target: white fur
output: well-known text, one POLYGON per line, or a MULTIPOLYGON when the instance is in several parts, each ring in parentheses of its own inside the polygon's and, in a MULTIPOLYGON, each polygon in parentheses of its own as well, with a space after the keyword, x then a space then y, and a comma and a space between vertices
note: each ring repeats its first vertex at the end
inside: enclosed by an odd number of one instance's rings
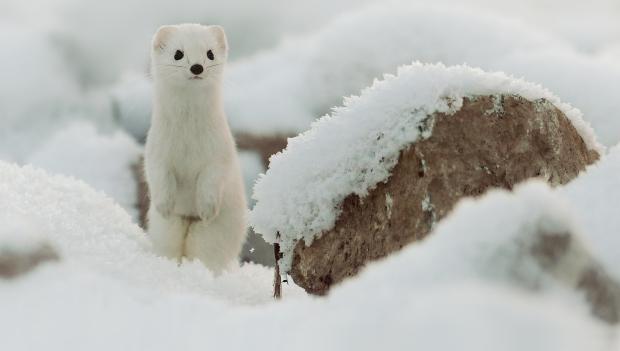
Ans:
POLYGON ((150 193, 151 204, 148 214, 149 233, 158 254, 179 260, 183 257, 199 259, 210 269, 217 273, 236 261, 246 237, 246 201, 236 148, 223 109, 221 91, 223 66, 227 58, 227 44, 224 32, 220 26, 184 25, 161 27, 154 37, 151 58, 154 83, 154 102, 151 128, 148 134, 145 155, 145 171, 150 193), (205 68, 197 80, 189 67, 199 63, 205 68), (176 50, 182 50, 185 56, 180 60, 174 60, 176 50), (208 49, 213 52, 215 59, 211 61, 207 56, 208 49))

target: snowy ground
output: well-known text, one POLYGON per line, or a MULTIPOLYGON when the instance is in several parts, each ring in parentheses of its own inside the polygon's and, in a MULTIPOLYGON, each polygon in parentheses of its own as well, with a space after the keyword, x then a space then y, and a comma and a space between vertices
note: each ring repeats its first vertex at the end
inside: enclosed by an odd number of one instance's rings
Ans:
POLYGON ((174 349, 193 350, 210 346, 236 350, 286 348, 305 350, 353 348, 363 350, 390 348, 538 350, 615 350, 617 328, 607 326, 590 314, 583 295, 538 267, 523 248, 541 230, 572 233, 614 277, 620 278, 617 238, 609 235, 609 228, 620 228, 612 204, 620 187, 620 149, 614 149, 611 154, 566 188, 554 191, 535 181, 521 187, 513 194, 498 190, 476 201, 464 201, 437 229, 430 238, 370 267, 358 277, 335 288, 327 298, 309 299, 295 286, 285 286, 285 301, 273 304, 271 297, 271 270, 251 264, 214 278, 197 263, 180 265, 152 255, 144 234, 112 200, 76 180, 46 174, 39 170, 0 163, 0 211, 13 225, 0 230, 0 251, 14 248, 24 250, 43 237, 59 250, 60 261, 44 265, 16 280, 0 280, 2 342, 13 350, 45 348, 55 350, 93 349, 164 350, 174 349), (598 205, 584 211, 584 203, 598 205))
MULTIPOLYGON (((187 350, 220 347, 226 349, 397 349, 417 347, 426 349, 615 350, 617 328, 606 326, 590 315, 581 295, 539 272, 525 270, 528 277, 545 280, 544 289, 533 291, 500 271, 488 272, 483 267, 493 266, 493 250, 510 251, 523 230, 509 231, 540 219, 567 226, 614 277, 620 281, 617 203, 620 172, 620 115, 620 4, 615 0, 523 0, 517 5, 511 0, 436 0, 430 8, 426 1, 328 0, 292 4, 284 0, 253 1, 152 1, 10 0, 0 2, 0 204, 0 249, 26 250, 43 239, 58 250, 61 261, 46 264, 15 280, 0 280, 0 346, 13 350, 46 349, 50 350, 117 349, 187 350), (226 83, 227 110, 233 130, 259 134, 305 131, 314 120, 387 73, 414 61, 478 66, 538 82, 581 111, 603 144, 611 149, 607 157, 567 187, 553 191, 540 184, 527 184, 514 194, 496 193, 477 201, 464 202, 428 240, 368 269, 359 278, 347 282, 323 299, 310 298, 293 285, 284 288, 285 300, 275 304, 271 298, 272 269, 250 263, 216 278, 195 262, 179 266, 150 254, 148 239, 136 223, 136 186, 130 167, 138 160, 149 121, 150 89, 147 63, 150 36, 160 24, 194 21, 225 25, 232 48, 226 83), (474 240, 462 241, 465 230, 474 240)), ((241 155, 248 192, 262 168, 255 153, 241 155)))

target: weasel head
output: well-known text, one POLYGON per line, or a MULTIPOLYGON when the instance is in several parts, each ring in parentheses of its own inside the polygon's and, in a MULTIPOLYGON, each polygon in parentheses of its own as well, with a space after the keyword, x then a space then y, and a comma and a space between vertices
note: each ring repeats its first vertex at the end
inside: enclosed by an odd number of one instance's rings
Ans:
POLYGON ((160 27, 152 39, 151 62, 151 71, 156 84, 162 84, 186 87, 190 89, 220 82, 224 65, 227 61, 228 47, 226 36, 223 27, 215 25, 207 26, 196 24, 183 24, 179 25, 168 25, 160 27))

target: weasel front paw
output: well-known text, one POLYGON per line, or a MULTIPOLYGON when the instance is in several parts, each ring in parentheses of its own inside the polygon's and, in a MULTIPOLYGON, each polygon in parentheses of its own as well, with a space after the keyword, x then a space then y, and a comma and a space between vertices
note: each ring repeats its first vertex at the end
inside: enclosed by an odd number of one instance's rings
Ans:
POLYGON ((208 222, 218 216, 219 212, 219 206, 215 198, 208 198, 198 202, 198 214, 201 220, 208 222))
POLYGON ((155 207, 158 212, 165 218, 167 218, 171 215, 175 205, 173 201, 164 201, 156 203, 155 207))

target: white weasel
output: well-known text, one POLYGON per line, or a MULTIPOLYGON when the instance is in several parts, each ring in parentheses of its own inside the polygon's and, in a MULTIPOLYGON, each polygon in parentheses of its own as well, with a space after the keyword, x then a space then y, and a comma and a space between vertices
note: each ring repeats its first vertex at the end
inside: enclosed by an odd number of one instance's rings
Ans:
POLYGON ((147 138, 145 154, 145 174, 149 189, 151 204, 148 214, 148 228, 156 253, 181 261, 182 257, 201 260, 212 271, 219 273, 237 260, 246 236, 246 202, 242 178, 235 144, 229 128, 223 108, 221 87, 223 70, 227 57, 228 46, 224 29, 219 26, 204 26, 196 24, 185 24, 174 26, 162 26, 152 40, 151 66, 154 83, 154 94, 152 122, 147 138))

